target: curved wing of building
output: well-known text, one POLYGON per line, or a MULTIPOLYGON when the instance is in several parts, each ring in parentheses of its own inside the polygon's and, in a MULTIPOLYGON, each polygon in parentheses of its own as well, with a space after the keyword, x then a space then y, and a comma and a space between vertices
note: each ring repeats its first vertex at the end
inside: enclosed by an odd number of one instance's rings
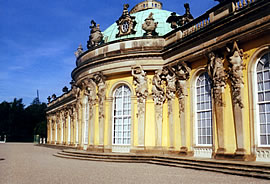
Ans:
POLYGON ((182 14, 162 10, 162 3, 154 0, 149 0, 140 3, 130 10, 129 5, 125 5, 116 22, 102 32, 97 22, 91 21, 91 31, 85 52, 81 45, 75 53, 76 57, 76 67, 72 72, 71 88, 58 97, 54 95, 49 100, 47 111, 48 129, 48 144, 68 145, 87 150, 107 152, 164 153, 205 158, 270 161, 270 70, 269 66, 270 56, 270 4, 269 0, 237 1, 229 0, 223 1, 200 16, 194 19, 190 12, 189 4, 184 5, 186 11, 182 14))

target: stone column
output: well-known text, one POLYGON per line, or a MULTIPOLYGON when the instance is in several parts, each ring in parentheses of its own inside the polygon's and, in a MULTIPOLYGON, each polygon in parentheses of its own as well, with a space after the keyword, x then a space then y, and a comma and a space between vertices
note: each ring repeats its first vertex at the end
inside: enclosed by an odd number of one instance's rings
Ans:
POLYGON ((185 155, 187 154, 188 150, 186 143, 186 105, 188 93, 187 92, 187 86, 186 82, 189 78, 191 69, 188 67, 187 63, 183 62, 177 64, 176 70, 177 80, 176 86, 177 88, 177 94, 179 101, 179 116, 180 120, 181 138, 181 144, 180 153, 184 154, 185 155))
POLYGON ((48 114, 47 116, 47 143, 51 144, 51 140, 52 140, 50 136, 51 135, 51 115, 49 116, 48 114))
POLYGON ((155 145, 157 149, 161 148, 162 146, 162 131, 163 113, 163 104, 165 101, 166 100, 165 91, 162 85, 162 70, 158 70, 156 71, 152 81, 152 92, 153 98, 155 105, 155 120, 156 124, 155 129, 155 145))
POLYGON ((146 104, 145 104, 148 94, 148 88, 147 81, 146 72, 144 72, 141 66, 137 65, 131 68, 132 70, 133 82, 136 87, 135 92, 136 92, 137 100, 137 104, 138 114, 137 112, 138 120, 138 148, 140 148, 144 149, 145 143, 145 108, 146 104))
POLYGON ((175 127, 174 117, 175 113, 175 109, 173 108, 175 103, 176 84, 176 78, 175 69, 170 66, 166 67, 164 67, 162 71, 163 75, 163 78, 166 82, 166 95, 168 106, 169 129, 170 143, 169 149, 173 150, 174 149, 175 141, 175 133, 174 135, 175 127))
POLYGON ((81 107, 81 124, 80 133, 81 131, 80 137, 81 141, 80 142, 80 147, 83 148, 84 144, 85 127, 85 120, 86 122, 85 116, 85 112, 86 106, 85 108, 86 104, 84 102, 81 107))
POLYGON ((103 149, 104 145, 104 129, 105 111, 105 103, 106 91, 105 76, 101 73, 103 72, 100 72, 96 74, 95 73, 93 81, 94 80, 97 86, 98 90, 97 96, 98 96, 99 114, 99 147, 103 149))
POLYGON ((52 144, 53 140, 53 121, 51 117, 50 122, 50 135, 49 133, 50 137, 50 144, 52 144))
POLYGON ((82 123, 82 105, 80 101, 81 100, 78 100, 77 105, 77 128, 76 133, 79 147, 82 148, 80 147, 82 143, 81 135, 82 133, 82 125, 81 127, 82 123))
POLYGON ((61 112, 61 122, 60 120, 61 124, 61 144, 64 144, 65 142, 65 138, 64 140, 65 134, 65 119, 64 114, 65 113, 61 112))
POLYGON ((57 127, 58 129, 57 124, 57 118, 55 122, 54 121, 55 127, 55 143, 56 145, 58 140, 57 135, 58 137, 57 131, 57 127))
POLYGON ((243 56, 243 50, 238 48, 238 46, 236 42, 235 41, 232 47, 233 48, 227 48, 227 49, 229 53, 228 58, 229 64, 230 62, 229 69, 229 78, 231 81, 232 96, 234 119, 235 133, 237 149, 235 150, 236 155, 244 155, 246 151, 244 147, 244 129, 243 110, 244 106, 242 101, 244 94, 243 89, 244 85, 243 76, 243 70, 244 66, 242 58, 243 56))
POLYGON ((64 144, 67 145, 69 144, 68 141, 69 132, 68 134, 69 128, 69 114, 67 109, 65 109, 64 112, 64 122, 65 126, 63 127, 65 127, 64 134, 65 135, 64 138, 64 144))
POLYGON ((71 105, 69 109, 70 121, 70 143, 73 147, 75 143, 74 139, 75 133, 74 135, 75 131, 74 133, 75 125, 75 112, 74 105, 71 105))
MULTIPOLYGON (((217 155, 226 153, 225 152, 224 141, 224 108, 225 104, 224 99, 224 92, 226 85, 226 76, 223 64, 223 58, 221 54, 212 52, 208 54, 208 64, 207 68, 209 77, 212 81, 212 94, 214 107, 214 111, 216 119, 217 135, 218 135, 217 140, 218 138, 218 146, 217 155)), ((214 131, 213 129, 213 133, 214 135, 214 131)))

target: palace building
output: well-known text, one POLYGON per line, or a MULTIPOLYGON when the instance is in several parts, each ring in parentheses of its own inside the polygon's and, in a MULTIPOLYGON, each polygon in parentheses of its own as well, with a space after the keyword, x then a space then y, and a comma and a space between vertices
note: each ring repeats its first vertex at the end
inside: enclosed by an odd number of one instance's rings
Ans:
POLYGON ((162 3, 155 0, 146 0, 131 8, 126 4, 116 20, 112 25, 102 32, 98 24, 91 20, 90 33, 86 52, 80 45, 75 53, 76 57, 76 67, 72 72, 71 90, 64 88, 61 96, 54 95, 48 98, 47 119, 47 144, 65 145, 79 149, 98 152, 113 152, 171 154, 182 156, 211 158, 216 159, 234 159, 246 161, 265 161, 270 162, 270 13, 270 0, 224 0, 195 19, 191 14, 189 4, 184 5, 186 10, 183 14, 162 10, 162 3))

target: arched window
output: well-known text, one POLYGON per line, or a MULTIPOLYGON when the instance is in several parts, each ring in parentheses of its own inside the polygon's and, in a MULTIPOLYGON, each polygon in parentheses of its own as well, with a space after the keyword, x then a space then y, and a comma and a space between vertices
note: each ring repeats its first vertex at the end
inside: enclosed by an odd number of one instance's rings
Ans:
POLYGON ((113 144, 116 145, 129 145, 131 141, 131 92, 128 86, 124 85, 122 85, 115 90, 114 95, 114 103, 113 101, 114 106, 113 115, 113 144))
POLYGON ((196 141, 197 145, 210 146, 212 145, 212 138, 213 140, 212 131, 212 106, 211 93, 211 89, 209 77, 207 73, 206 72, 201 74, 198 78, 196 82, 196 134, 196 141))
POLYGON ((262 146, 269 146, 270 144, 270 69, 269 65, 270 57, 270 52, 269 52, 265 54, 258 60, 256 71, 257 77, 257 93, 258 117, 259 122, 257 126, 258 134, 259 145, 262 146))

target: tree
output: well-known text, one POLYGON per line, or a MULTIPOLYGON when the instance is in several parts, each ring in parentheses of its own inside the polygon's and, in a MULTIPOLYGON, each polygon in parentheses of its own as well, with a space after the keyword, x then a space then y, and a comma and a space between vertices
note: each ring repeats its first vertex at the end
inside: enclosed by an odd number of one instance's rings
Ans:
POLYGON ((34 133, 38 133, 46 138, 46 114, 45 110, 47 104, 39 102, 38 98, 35 98, 31 104, 26 109, 24 104, 22 103, 22 99, 18 99, 14 98, 13 102, 9 102, 3 101, 5 102, 0 103, 0 135, 3 139, 4 135, 7 135, 7 141, 25 142, 32 142, 33 140, 34 133))

